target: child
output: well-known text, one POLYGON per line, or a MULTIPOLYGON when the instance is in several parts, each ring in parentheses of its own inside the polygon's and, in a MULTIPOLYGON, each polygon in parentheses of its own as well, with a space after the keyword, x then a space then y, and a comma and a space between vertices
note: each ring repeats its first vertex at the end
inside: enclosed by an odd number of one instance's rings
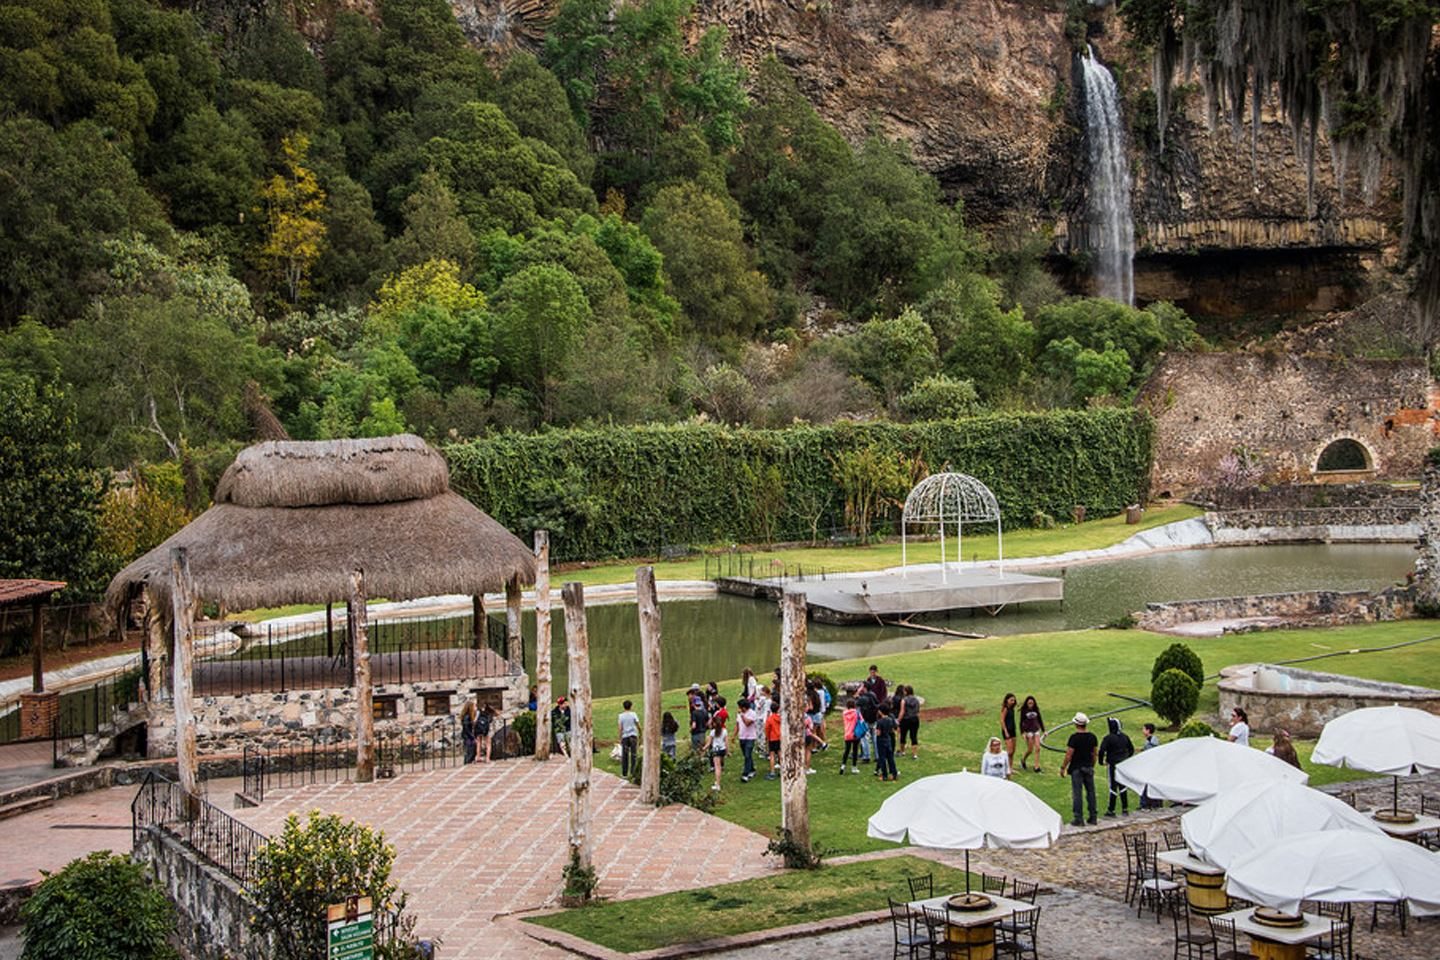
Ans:
POLYGON ((676 738, 679 728, 678 723, 671 712, 667 711, 663 714, 661 727, 662 743, 662 752, 674 759, 677 753, 676 738))
POLYGON ((727 753, 728 735, 726 723, 717 715, 712 719, 705 746, 711 758, 715 781, 711 790, 717 792, 721 790, 721 779, 724 763, 724 759, 727 753))
POLYGON ((640 732, 639 717, 633 712, 633 701, 626 699, 623 703, 623 709, 617 719, 618 733, 622 749, 621 762, 621 777, 629 779, 631 767, 635 764, 640 732))
POLYGON ((895 763, 895 735, 898 724, 891 714, 888 704, 883 704, 878 709, 879 717, 875 729, 877 764, 876 775, 880 776, 883 782, 898 780, 898 770, 895 763))
POLYGON ((777 779, 780 761, 781 735, 781 719, 777 702, 771 700, 764 727, 767 744, 770 769, 765 778, 769 780, 777 779))
POLYGON ((860 760, 860 738, 863 734, 861 727, 864 722, 860 716, 854 697, 846 699, 846 707, 842 714, 842 719, 844 734, 844 750, 839 772, 844 775, 847 761, 851 764, 851 774, 858 773, 858 764, 860 760))

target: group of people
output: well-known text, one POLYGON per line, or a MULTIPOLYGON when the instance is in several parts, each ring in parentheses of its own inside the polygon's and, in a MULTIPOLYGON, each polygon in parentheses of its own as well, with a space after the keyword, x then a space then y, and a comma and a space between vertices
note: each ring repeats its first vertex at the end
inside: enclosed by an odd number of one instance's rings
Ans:
POLYGON ((478 708, 475 700, 471 699, 466 701, 461 713, 461 735, 464 753, 464 763, 468 764, 478 761, 489 761, 490 755, 492 726, 497 713, 494 707, 489 704, 478 708))

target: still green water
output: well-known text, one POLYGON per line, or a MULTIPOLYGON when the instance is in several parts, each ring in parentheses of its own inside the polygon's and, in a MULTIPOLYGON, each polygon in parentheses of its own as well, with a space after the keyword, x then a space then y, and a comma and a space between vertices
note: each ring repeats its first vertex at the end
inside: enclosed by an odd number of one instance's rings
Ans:
MULTIPOLYGON (((1413 566, 1415 548, 1408 544, 1300 545, 1194 550, 1035 572, 1065 576, 1065 603, 1028 604, 1010 608, 993 617, 979 610, 926 621, 966 632, 1009 634, 1084 628, 1102 624, 1151 602, 1322 589, 1381 589, 1403 579, 1413 566)), ((732 682, 747 665, 763 679, 777 666, 781 623, 775 603, 721 595, 713 600, 662 603, 662 679, 666 689, 715 680, 732 682)), ((642 684, 637 614, 634 604, 593 607, 588 612, 592 685, 595 697, 639 692, 642 684)), ((861 658, 922 648, 937 636, 894 627, 840 626, 811 623, 808 644, 809 661, 861 658)), ((566 682, 563 614, 557 601, 561 576, 557 578, 553 622, 552 668, 555 690, 562 690, 566 682)), ((526 613, 526 669, 532 673, 535 660, 533 615, 526 613)))

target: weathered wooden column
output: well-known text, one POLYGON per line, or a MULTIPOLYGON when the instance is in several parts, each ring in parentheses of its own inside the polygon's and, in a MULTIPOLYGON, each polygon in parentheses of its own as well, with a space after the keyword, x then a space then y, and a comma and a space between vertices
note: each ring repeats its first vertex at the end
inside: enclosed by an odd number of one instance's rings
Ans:
POLYGON ((31 638, 32 658, 32 693, 44 693, 43 646, 45 610, 45 601, 37 599, 32 604, 32 634, 31 638))
POLYGON ((806 705, 807 600, 804 593, 786 592, 782 599, 781 694, 781 827, 789 832, 793 842, 808 850, 810 845, 808 814, 808 785, 806 770, 804 714, 806 705))
POLYGON ((472 596, 472 619, 473 649, 482 650, 488 648, 488 616, 485 609, 483 593, 477 593, 472 596))
POLYGON ((552 735, 550 710, 553 696, 551 662, 551 614, 548 530, 535 530, 534 535, 534 551, 536 559, 535 603, 536 647, 535 679, 536 687, 535 758, 542 761, 549 759, 552 735))
POLYGON ((1415 564, 1415 578, 1417 613, 1424 616, 1433 616, 1440 607, 1440 461, 1427 455, 1423 470, 1419 495, 1420 503, 1419 521, 1421 532, 1418 544, 1418 554, 1415 564))
POLYGON ((173 667, 173 658, 167 642, 165 618, 155 592, 147 589, 145 593, 146 603, 144 618, 146 657, 148 668, 146 679, 148 697, 152 702, 163 701, 169 688, 166 677, 166 665, 173 667))
POLYGON ((661 679, 661 616, 653 567, 646 565, 636 569, 636 588, 643 666, 643 746, 641 756, 641 798, 643 802, 659 804, 662 696, 661 679))
POLYGON ((333 602, 327 602, 325 607, 326 619, 326 656, 330 658, 334 657, 333 644, 333 602))
POLYGON ((374 780, 375 764, 375 750, 372 679, 368 646, 368 615, 363 570, 358 567, 351 572, 349 595, 347 599, 347 624, 350 643, 354 658, 354 679, 356 690, 356 782, 365 783, 374 780))
POLYGON ((562 596, 564 605, 571 723, 569 736, 572 777, 569 827, 570 862, 582 870, 592 869, 593 843, 590 830, 591 818, 590 784, 592 764, 593 719, 591 715, 591 693, 588 644, 588 632, 582 583, 572 582, 563 585, 562 596))
MULTIPOLYGON (((173 675, 172 682, 176 738, 176 757, 178 777, 182 790, 192 801, 200 798, 198 775, 198 752, 193 704, 193 630, 194 594, 189 568, 186 547, 171 548, 171 576, 172 620, 174 636, 173 675)), ((193 816, 198 809, 193 803, 187 803, 186 817, 193 816)))
POLYGON ((522 591, 518 578, 512 578, 506 585, 507 662, 519 665, 524 663, 522 624, 522 591))

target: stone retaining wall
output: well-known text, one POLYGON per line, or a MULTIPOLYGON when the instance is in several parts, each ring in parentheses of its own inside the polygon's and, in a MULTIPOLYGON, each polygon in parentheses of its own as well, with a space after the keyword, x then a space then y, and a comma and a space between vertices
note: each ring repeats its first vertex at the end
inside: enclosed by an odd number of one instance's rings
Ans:
POLYGON ((249 920, 252 910, 243 890, 232 877, 205 861, 179 841, 155 828, 150 828, 136 838, 133 854, 136 859, 151 865, 159 884, 177 908, 176 936, 185 960, 264 960, 273 955, 270 945, 251 933, 249 920))
POLYGON ((1419 503, 1384 505, 1265 509, 1228 509, 1207 514, 1207 522, 1218 528, 1238 529, 1367 526, 1389 526, 1418 523, 1420 515, 1419 503))
POLYGON ((1329 720, 1359 708, 1400 704, 1440 715, 1440 691, 1400 684, 1378 682, 1344 675, 1303 670, 1280 666, 1250 664, 1225 667, 1218 685, 1220 717, 1228 717, 1234 707, 1244 708, 1253 732, 1271 734, 1282 728, 1297 738, 1316 738, 1329 720), (1342 684, 1348 689, 1311 691, 1300 689, 1257 689, 1254 675, 1259 669, 1281 675, 1297 683, 1342 684))
POLYGON ((1266 595, 1190 600, 1161 603, 1149 603, 1136 619, 1141 629, 1162 630, 1199 621, 1280 618, 1286 620, 1285 626, 1327 626, 1401 619, 1414 615, 1414 594, 1410 589, 1394 588, 1378 593, 1363 591, 1305 591, 1266 595))

